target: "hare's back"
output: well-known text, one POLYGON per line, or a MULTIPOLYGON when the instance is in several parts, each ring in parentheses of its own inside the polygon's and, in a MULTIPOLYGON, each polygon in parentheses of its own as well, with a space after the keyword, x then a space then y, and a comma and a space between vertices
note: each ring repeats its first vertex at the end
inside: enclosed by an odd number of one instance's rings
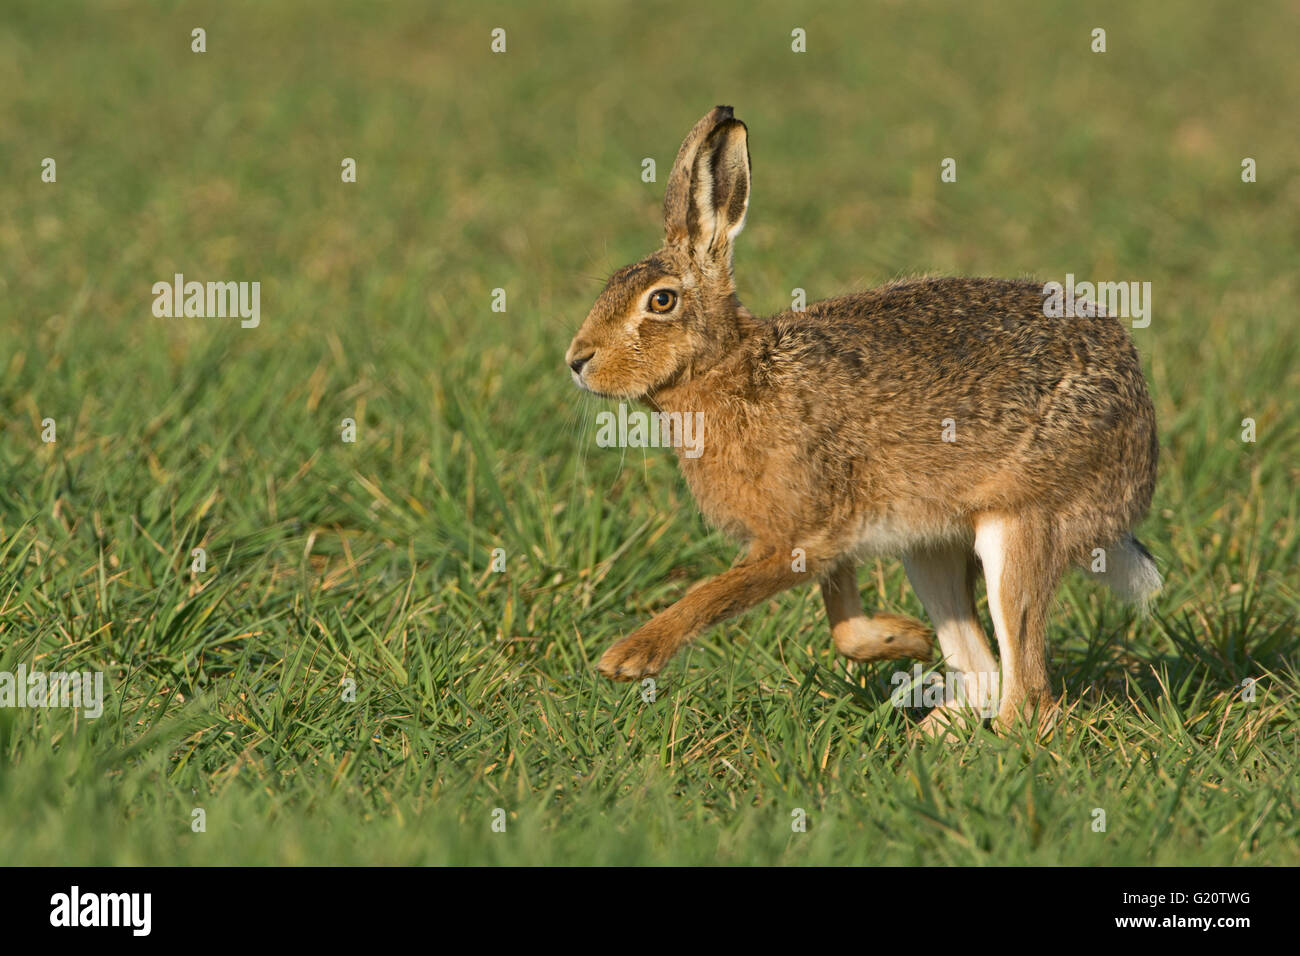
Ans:
POLYGON ((957 406, 979 418, 981 412, 1022 413, 1038 418, 1051 405, 1080 389, 1096 401, 1092 412, 1118 412, 1145 390, 1137 354, 1125 329, 1113 316, 1045 315, 1043 287, 1035 282, 981 278, 929 278, 897 282, 871 291, 818 302, 803 313, 785 313, 774 318, 756 353, 757 365, 771 378, 834 392, 845 387, 884 402, 892 397, 915 409, 919 399, 936 408, 957 406))
POLYGON ((1128 499, 1119 510, 1136 512, 1154 479, 1156 452, 1154 416, 1136 352, 1125 328, 1113 317, 1046 316, 1042 288, 1038 283, 991 279, 917 279, 815 304, 805 312, 774 316, 750 357, 755 382, 784 416, 797 414, 821 470, 842 466, 880 487, 912 481, 920 495, 926 486, 957 495, 957 488, 1015 487, 1024 497, 1044 501, 1105 497, 1128 499))

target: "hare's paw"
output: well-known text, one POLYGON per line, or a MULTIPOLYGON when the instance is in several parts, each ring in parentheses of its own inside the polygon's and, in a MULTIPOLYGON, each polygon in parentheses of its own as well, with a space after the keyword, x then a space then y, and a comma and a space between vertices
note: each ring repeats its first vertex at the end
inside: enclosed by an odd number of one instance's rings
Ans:
POLYGON ((838 652, 855 661, 870 661, 909 658, 929 660, 934 633, 918 620, 907 616, 885 613, 879 613, 870 618, 853 618, 833 634, 838 652))
POLYGON ((971 737, 976 729, 982 725, 983 719, 977 712, 970 708, 953 705, 944 705, 933 708, 913 729, 913 733, 917 736, 949 743, 958 743, 971 737))
POLYGON ((1018 700, 1003 699, 998 715, 992 723, 993 729, 1002 736, 1017 731, 1032 729, 1040 740, 1045 740, 1051 735, 1062 719, 1063 713, 1057 701, 1048 693, 1024 695, 1018 700))
POLYGON ((596 665, 598 672, 610 679, 621 681, 633 681, 658 674, 675 649, 672 645, 638 631, 619 641, 606 650, 596 665))

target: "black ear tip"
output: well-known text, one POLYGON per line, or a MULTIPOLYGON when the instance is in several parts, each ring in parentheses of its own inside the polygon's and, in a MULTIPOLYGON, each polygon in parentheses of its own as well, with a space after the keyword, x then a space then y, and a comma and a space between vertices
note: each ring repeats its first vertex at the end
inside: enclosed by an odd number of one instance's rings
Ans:
POLYGON ((715 107, 715 109, 722 112, 725 119, 730 119, 734 117, 733 107, 726 105, 719 105, 715 107))

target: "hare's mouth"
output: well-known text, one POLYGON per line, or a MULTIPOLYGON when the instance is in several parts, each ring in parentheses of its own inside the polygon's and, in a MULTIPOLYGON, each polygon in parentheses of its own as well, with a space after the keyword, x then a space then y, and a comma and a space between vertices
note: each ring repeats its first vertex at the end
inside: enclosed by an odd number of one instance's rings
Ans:
POLYGON ((592 387, 585 382, 579 373, 570 373, 576 386, 585 392, 594 396, 607 399, 622 398, 631 398, 632 396, 622 395, 600 391, 592 387))
POLYGON ((587 380, 587 375, 591 367, 591 360, 596 356, 593 352, 586 356, 567 362, 574 385, 589 393, 604 398, 610 398, 621 397, 617 395, 602 391, 592 386, 587 380))
POLYGON ((612 397, 591 387, 585 380, 584 373, 586 368, 578 369, 572 369, 571 367, 570 372, 572 380, 577 387, 586 392, 601 397, 612 397))
POLYGON ((575 385, 588 394, 605 399, 618 399, 628 401, 634 401, 642 399, 646 394, 645 390, 631 392, 625 391, 605 391, 594 387, 585 380, 585 370, 579 372, 571 370, 571 377, 575 385))

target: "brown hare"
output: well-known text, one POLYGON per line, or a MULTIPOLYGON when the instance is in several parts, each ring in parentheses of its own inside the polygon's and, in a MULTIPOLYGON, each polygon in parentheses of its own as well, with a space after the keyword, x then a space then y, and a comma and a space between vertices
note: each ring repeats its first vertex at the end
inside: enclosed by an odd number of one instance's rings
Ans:
POLYGON ((656 674, 682 645, 704 629, 800 582, 819 581, 837 650, 856 661, 929 656, 931 632, 912 618, 862 612, 856 565, 867 556, 898 555, 934 627, 947 667, 961 674, 963 704, 932 711, 925 729, 945 731, 968 708, 996 714, 998 728, 1025 717, 1049 728, 1057 713, 1047 670, 1045 635, 1053 594, 1066 567, 1106 561, 1101 578, 1127 599, 1145 601, 1161 586, 1153 559, 1130 532, 1151 504, 1158 449, 1153 408, 1129 333, 1114 317, 1047 316, 1041 284, 988 278, 924 278, 901 281, 763 319, 739 303, 733 280, 733 245, 745 221, 751 189, 746 127, 721 105, 697 122, 680 148, 665 191, 663 248, 612 275, 567 351, 566 362, 577 385, 600 396, 639 400, 658 413, 703 415, 702 447, 692 457, 678 448, 679 465, 704 517, 749 547, 735 567, 697 587, 602 654, 597 670, 615 680, 633 680, 656 674), (1001 661, 1000 675, 974 607, 976 558, 982 568, 1001 661))

